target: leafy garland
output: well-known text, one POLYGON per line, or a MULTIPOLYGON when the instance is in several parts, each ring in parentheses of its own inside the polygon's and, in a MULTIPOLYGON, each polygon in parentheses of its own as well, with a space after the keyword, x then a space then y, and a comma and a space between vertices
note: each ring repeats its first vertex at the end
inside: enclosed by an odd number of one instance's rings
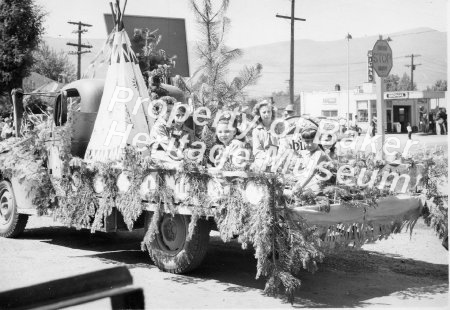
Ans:
POLYGON ((37 211, 38 215, 46 214, 52 207, 56 200, 56 195, 46 168, 47 159, 45 145, 45 135, 35 130, 28 132, 27 137, 21 138, 10 138, 0 142, 0 149, 2 154, 0 156, 0 174, 2 179, 13 180, 11 179, 16 178, 20 184, 25 184, 30 188, 28 195, 33 194, 33 198, 32 203, 37 206, 37 211))
MULTIPOLYGON (((159 164, 142 156, 132 148, 125 148, 124 167, 119 167, 113 163, 94 163, 87 165, 80 159, 71 157, 69 152, 63 154, 65 176, 58 180, 47 174, 44 143, 45 135, 32 135, 29 140, 11 148, 9 154, 1 157, 2 173, 5 178, 17 177, 21 180, 31 180, 36 194, 34 199, 40 214, 53 210, 55 215, 67 225, 79 228, 88 227, 93 231, 101 228, 104 217, 110 214, 115 206, 121 212, 129 230, 144 209, 139 189, 145 176, 157 168, 158 188, 146 197, 147 201, 156 202, 157 207, 148 226, 142 245, 155 255, 164 255, 150 246, 158 232, 159 221, 164 212, 177 213, 177 207, 174 203, 174 192, 166 183, 166 176, 184 177, 190 186, 188 198, 179 205, 190 208, 192 214, 188 236, 192 236, 197 220, 203 217, 214 217, 222 240, 228 241, 237 236, 243 247, 254 246, 257 263, 257 278, 263 276, 267 278, 265 292, 272 295, 283 291, 292 302, 294 292, 302 283, 296 276, 302 267, 313 272, 331 246, 346 244, 351 239, 358 245, 396 232, 405 223, 404 218, 394 225, 336 225, 325 229, 309 225, 304 219, 294 216, 291 210, 293 206, 317 204, 326 212, 331 204, 338 201, 353 207, 374 207, 378 198, 390 195, 390 191, 346 186, 333 184, 334 178, 324 183, 320 194, 298 190, 289 195, 283 194, 284 181, 273 174, 261 174, 244 179, 234 178, 226 180, 221 196, 212 198, 207 195, 208 182, 215 179, 205 169, 192 162, 185 162, 178 172, 171 171, 159 164), (251 205, 242 194, 242 189, 250 180, 269 189, 258 206, 251 205), (131 184, 126 192, 120 193, 117 187, 118 176, 125 171, 131 184), (95 177, 102 177, 105 185, 101 196, 97 195, 94 190, 95 177), (19 160, 12 159, 20 154, 19 160)), ((438 185, 448 168, 445 158, 437 158, 430 155, 423 163, 426 169, 423 183, 427 188, 427 204, 429 212, 426 216, 427 222, 435 228, 441 237, 447 236, 448 231, 447 210, 444 197, 436 196, 438 185)), ((349 163, 358 169, 367 168, 366 174, 370 177, 372 171, 386 166, 385 162, 375 160, 363 154, 352 154, 333 163, 334 174, 339 164, 349 163)), ((68 130, 60 133, 64 150, 70 141, 68 130)), ((402 159, 404 163, 409 163, 409 169, 415 169, 419 163, 413 159, 402 159)))
POLYGON ((207 184, 213 178, 207 172, 206 168, 199 166, 193 161, 185 160, 181 168, 177 171, 176 178, 184 179, 184 183, 190 185, 188 198, 181 202, 181 205, 191 209, 191 219, 188 230, 188 241, 192 238, 198 219, 207 216, 208 207, 211 206, 211 199, 207 193, 207 184))
MULTIPOLYGON (((440 239, 444 239, 443 244, 448 250, 448 193, 446 196, 441 189, 448 185, 448 158, 443 156, 443 152, 430 150, 429 149, 424 152, 421 159, 424 166, 423 179, 421 184, 425 193, 425 207, 424 214, 425 222, 435 230, 440 239)), ((410 166, 413 167, 418 164, 412 159, 410 161, 410 166)))
POLYGON ((116 205, 116 199, 118 191, 117 184, 117 179, 121 170, 107 163, 99 163, 97 167, 98 175, 97 173, 97 178, 100 178, 104 185, 103 191, 98 201, 98 206, 91 228, 92 233, 96 231, 101 229, 103 220, 112 213, 113 209, 116 205))
POLYGON ((55 216, 63 221, 64 224, 68 226, 73 226, 77 228, 89 228, 98 208, 98 199, 93 189, 93 182, 95 174, 95 171, 89 169, 84 165, 80 167, 74 168, 69 176, 64 176, 62 179, 53 181, 54 186, 59 186, 63 194, 64 195, 58 196, 58 207, 55 211, 55 216))
POLYGON ((119 192, 116 198, 116 206, 123 216, 128 229, 132 230, 134 221, 140 216, 143 211, 143 205, 139 190, 144 178, 147 173, 147 169, 138 164, 142 162, 137 158, 137 153, 130 148, 125 148, 125 157, 123 171, 128 178, 130 185, 124 193, 119 192))

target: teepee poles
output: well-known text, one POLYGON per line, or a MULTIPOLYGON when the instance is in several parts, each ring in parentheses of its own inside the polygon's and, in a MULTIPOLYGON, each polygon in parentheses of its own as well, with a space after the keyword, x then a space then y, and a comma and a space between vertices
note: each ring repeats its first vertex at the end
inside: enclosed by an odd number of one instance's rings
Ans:
POLYGON ((120 31, 124 29, 123 18, 125 9, 127 4, 127 0, 125 0, 125 3, 122 10, 120 8, 120 0, 116 0, 114 6, 112 2, 110 2, 110 7, 111 9, 114 22, 116 31, 120 31))

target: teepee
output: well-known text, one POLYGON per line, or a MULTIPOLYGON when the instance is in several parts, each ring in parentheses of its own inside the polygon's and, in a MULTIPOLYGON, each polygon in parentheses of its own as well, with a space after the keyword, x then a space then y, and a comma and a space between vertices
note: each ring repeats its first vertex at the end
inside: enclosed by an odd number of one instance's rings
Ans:
POLYGON ((125 146, 134 144, 141 148, 143 142, 149 137, 151 120, 148 116, 148 93, 136 56, 131 48, 130 41, 123 24, 123 12, 125 8, 121 11, 117 1, 115 8, 111 5, 113 13, 115 25, 113 32, 108 37, 111 43, 110 48, 109 66, 107 71, 103 94, 91 138, 84 158, 89 161, 120 161, 123 157, 125 146))

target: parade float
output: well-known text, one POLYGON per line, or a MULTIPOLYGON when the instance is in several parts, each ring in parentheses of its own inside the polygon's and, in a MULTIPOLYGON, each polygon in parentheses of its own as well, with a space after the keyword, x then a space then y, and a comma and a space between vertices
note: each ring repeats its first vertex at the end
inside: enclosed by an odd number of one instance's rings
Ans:
MULTIPOLYGON (((376 153, 360 151, 338 152, 331 157, 330 146, 323 142, 319 151, 329 158, 326 162, 329 177, 321 179, 316 190, 296 186, 296 175, 290 172, 290 165, 253 172, 248 169, 236 171, 215 171, 206 167, 203 160, 183 159, 175 166, 149 156, 146 144, 154 121, 148 91, 121 19, 119 10, 115 12, 116 28, 108 39, 108 70, 106 79, 82 79, 67 85, 56 96, 53 113, 49 120, 23 135, 3 141, 0 146, 0 203, 1 212, 0 237, 17 237, 25 228, 29 215, 51 215, 68 226, 106 232, 140 229, 146 230, 141 249, 148 251, 153 262, 162 270, 174 273, 186 273, 199 266, 207 252, 210 230, 217 230, 225 243, 235 239, 245 247, 253 247, 257 261, 257 278, 262 276, 267 279, 265 292, 272 294, 283 292, 290 298, 301 283, 297 276, 301 268, 314 272, 326 254, 333 250, 359 247, 366 242, 382 239, 405 228, 412 229, 420 215, 436 229, 441 239, 448 238, 447 197, 439 193, 439 184, 443 182, 448 170, 447 159, 438 151, 426 150, 416 155, 397 156, 391 160, 381 159, 376 153), (337 172, 344 166, 354 167, 340 178, 337 172), (399 175, 405 175, 403 182, 397 183, 399 175), (385 172, 393 178, 382 178, 385 172)), ((294 117, 286 121, 286 139, 299 142, 296 128, 315 120, 294 117)), ((168 93, 183 104, 187 104, 185 93, 176 87, 162 84, 168 93)), ((311 166, 317 176, 325 172, 311 166)))

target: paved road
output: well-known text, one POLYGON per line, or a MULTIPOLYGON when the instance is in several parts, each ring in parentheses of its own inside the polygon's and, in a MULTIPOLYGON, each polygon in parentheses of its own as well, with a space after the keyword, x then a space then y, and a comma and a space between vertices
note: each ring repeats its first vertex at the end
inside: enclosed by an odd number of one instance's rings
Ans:
MULTIPOLYGON (((27 229, 21 239, 0 239, 0 291, 119 265, 126 265, 131 271, 136 285, 144 288, 147 308, 292 308, 284 299, 264 296, 262 292, 264 285, 264 279, 255 280, 256 263, 251 250, 241 250, 238 243, 224 244, 213 235, 207 256, 201 267, 189 275, 174 275, 161 272, 151 264, 147 253, 139 251, 142 232, 113 234, 91 233, 60 226, 47 218, 32 217, 27 229)), ((367 245, 363 251, 355 251, 329 256, 315 274, 301 272, 302 288, 296 295, 294 307, 318 307, 403 306, 444 306, 448 301, 448 253, 431 230, 419 222, 410 239, 409 233, 403 233, 383 241, 367 245)), ((91 309, 109 308, 106 300, 89 305, 91 309)))

